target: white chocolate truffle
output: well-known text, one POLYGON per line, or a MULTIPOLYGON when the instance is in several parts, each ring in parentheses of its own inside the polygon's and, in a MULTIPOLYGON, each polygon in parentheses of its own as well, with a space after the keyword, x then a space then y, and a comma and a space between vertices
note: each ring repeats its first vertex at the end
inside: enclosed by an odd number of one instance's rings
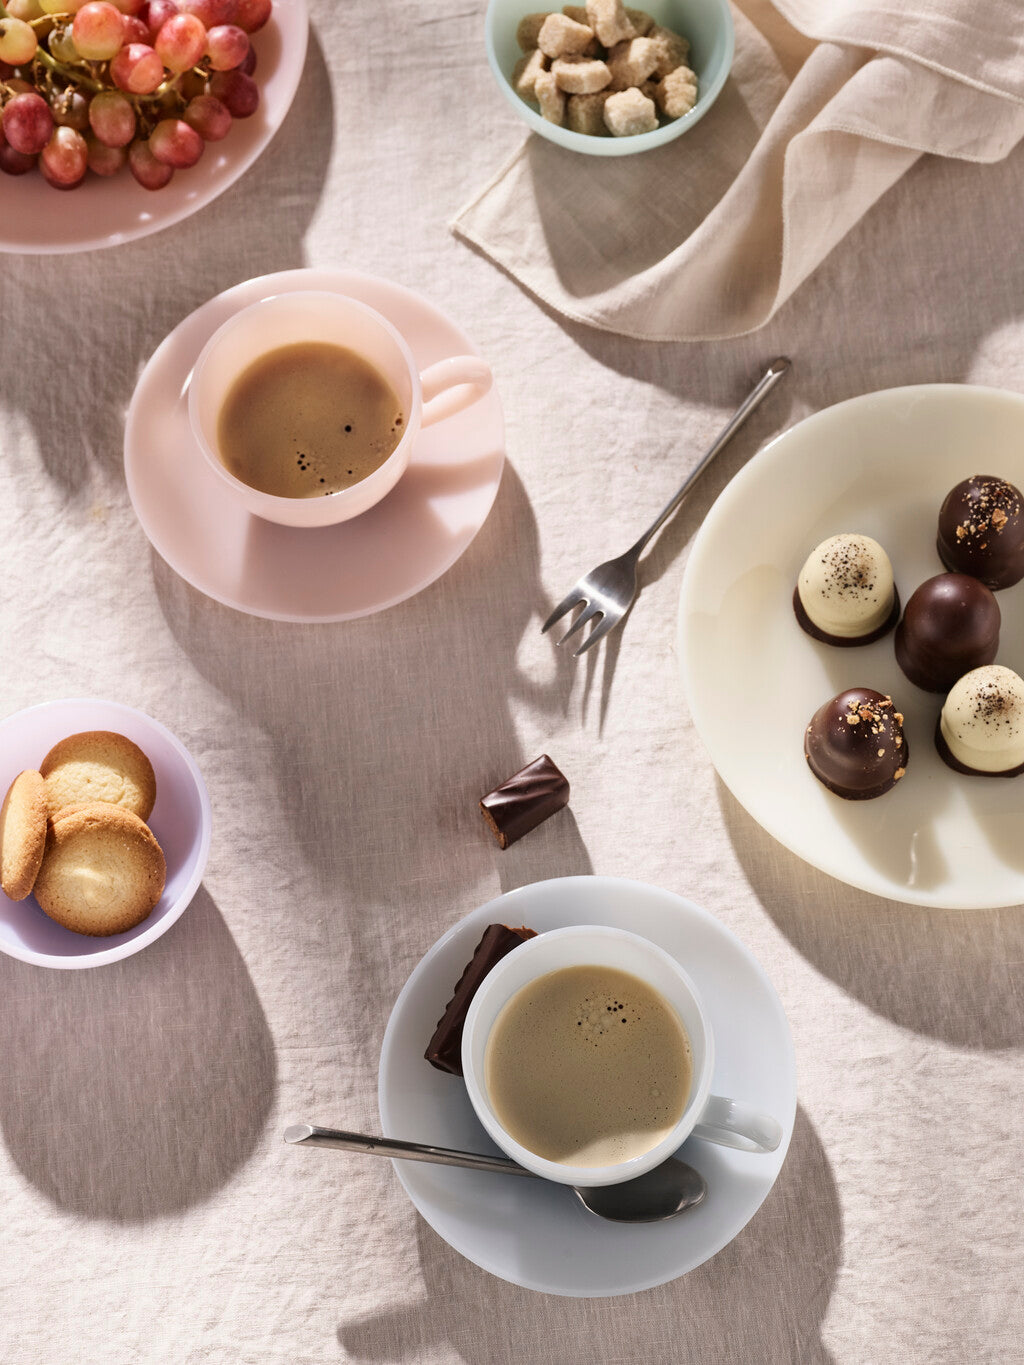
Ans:
POLYGON ((799 602, 811 624, 821 635, 852 641, 882 631, 893 612, 895 599, 892 565, 883 547, 872 538, 861 534, 843 533, 831 537, 817 546, 808 557, 799 574, 797 588, 799 602))
POLYGON ((965 767, 981 773, 1004 773, 1024 765, 1024 680, 1013 671, 1001 665, 986 665, 965 674, 950 691, 941 712, 940 733, 953 759, 965 767))

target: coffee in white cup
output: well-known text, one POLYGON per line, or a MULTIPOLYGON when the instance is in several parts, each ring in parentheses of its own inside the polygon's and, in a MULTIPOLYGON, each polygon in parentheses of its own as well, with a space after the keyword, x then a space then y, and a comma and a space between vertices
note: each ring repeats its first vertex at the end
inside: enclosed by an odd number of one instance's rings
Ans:
POLYGON ((485 1053, 485 1084, 497 1118, 515 1140, 544 1159, 586 1167, 606 1166, 640 1157, 668 1136, 684 1112, 692 1084, 693 1060, 689 1041, 675 1009, 650 985, 637 976, 610 966, 580 965, 549 972, 520 988, 502 1009, 491 1030, 485 1053))
MULTIPOLYGON (((468 1010, 462 1036, 462 1064, 468 1096, 485 1131, 504 1152, 533 1173, 556 1182, 584 1187, 620 1183, 645 1173, 673 1154, 691 1134, 748 1152, 775 1151, 784 1135, 777 1120, 740 1101, 710 1094, 715 1065, 714 1037, 697 988, 680 963, 657 945, 633 933, 606 925, 579 925, 544 932, 520 944, 495 965, 480 984, 468 1010), (677 1041, 666 1048, 670 1054, 681 1035, 689 1047, 692 1073, 680 1113, 675 1098, 651 1128, 614 1133, 614 1141, 572 1152, 565 1145, 558 1160, 532 1149, 520 1137, 539 1143, 534 1123, 523 1121, 520 1107, 512 1115, 507 1112, 506 1072, 487 1067, 490 1044, 506 1007, 513 1006, 519 993, 545 978, 582 967, 636 977, 675 1018, 680 1034, 664 1034, 677 1041)), ((558 1127, 557 1111, 565 1106, 557 1088, 545 1098, 538 1092, 534 1102, 552 1107, 556 1123, 543 1116, 541 1125, 558 1127)), ((577 1134, 599 1128, 602 1099, 598 1094, 577 1134)), ((530 1065, 541 1073, 563 1063, 537 1050, 530 1065)), ((603 1007, 608 1018, 627 989, 621 981, 603 1007)), ((640 1049, 634 1049, 634 1063, 641 1066, 640 1049)), ((630 1024, 611 1025, 626 1034, 630 1024)), ((552 1043, 570 1053, 568 1045, 552 1043)))

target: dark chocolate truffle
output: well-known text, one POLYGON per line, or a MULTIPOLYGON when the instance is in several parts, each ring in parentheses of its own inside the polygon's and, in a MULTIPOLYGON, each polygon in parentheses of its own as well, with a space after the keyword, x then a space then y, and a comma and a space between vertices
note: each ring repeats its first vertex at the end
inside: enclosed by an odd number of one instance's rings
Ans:
POLYGON ((1012 484, 996 476, 974 475, 958 484, 946 497, 939 514, 937 544, 938 555, 948 570, 975 576, 993 590, 1009 587, 1024 577, 1024 500, 1019 490, 1012 484))
POLYGON ((805 755, 810 769, 829 791, 842 798, 853 800, 871 799, 888 792, 905 773, 908 757, 908 746, 903 731, 903 717, 895 708, 890 697, 868 688, 852 688, 835 696, 816 711, 805 733, 805 755))
POLYGON ((895 654, 900 667, 912 683, 925 690, 945 693, 967 672, 994 661, 998 649, 1001 614, 994 594, 978 579, 959 572, 936 575, 919 586, 908 601, 895 635, 895 654))

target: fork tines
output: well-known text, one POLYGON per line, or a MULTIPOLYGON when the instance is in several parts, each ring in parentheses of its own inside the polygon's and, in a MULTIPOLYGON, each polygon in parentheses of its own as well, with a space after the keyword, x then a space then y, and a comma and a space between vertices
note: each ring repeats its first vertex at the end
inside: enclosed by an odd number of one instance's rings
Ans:
POLYGON ((588 622, 600 618, 583 643, 574 652, 574 658, 584 653, 614 626, 615 621, 608 618, 599 606, 594 603, 580 587, 575 587, 559 604, 548 617, 541 629, 541 633, 545 633, 556 623, 577 607, 583 608, 569 628, 557 642, 558 647, 562 645, 588 622))

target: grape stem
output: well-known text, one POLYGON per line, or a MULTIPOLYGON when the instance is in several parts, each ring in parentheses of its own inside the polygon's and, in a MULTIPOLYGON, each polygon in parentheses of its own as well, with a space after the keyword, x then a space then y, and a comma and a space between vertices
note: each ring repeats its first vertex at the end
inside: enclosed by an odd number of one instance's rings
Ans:
MULTIPOLYGON (((80 69, 58 61, 43 47, 37 49, 34 59, 54 75, 58 75, 70 84, 87 89, 94 94, 116 88, 87 75, 80 69)), ((168 77, 156 90, 146 94, 132 95, 132 100, 136 105, 158 101, 169 93, 178 89, 181 75, 168 77)), ((45 14, 30 24, 34 29, 37 24, 52 26, 62 18, 71 19, 71 14, 45 14)), ((3 0, 0 0, 0 19, 11 17, 3 0)))
MULTIPOLYGON (((40 81, 44 88, 53 89, 53 77, 59 78, 68 88, 87 91, 93 95, 118 88, 102 78, 102 70, 95 64, 90 64, 93 75, 86 69, 87 63, 69 64, 56 59, 41 42, 33 58, 33 64, 48 74, 37 78, 37 88, 40 81)), ((180 91, 180 84, 186 74, 208 75, 203 66, 199 64, 192 72, 170 75, 154 91, 144 94, 125 94, 135 109, 136 115, 143 127, 151 131, 151 116, 146 109, 147 105, 157 104, 171 93, 177 93, 182 104, 185 100, 180 91)), ((32 26, 49 26, 49 33, 61 26, 61 20, 71 20, 71 14, 47 14, 32 22, 32 26)), ((0 80, 0 104, 4 103, 9 92, 4 83, 0 80)), ((11 17, 4 1, 0 0, 0 19, 11 17)))
POLYGON ((94 93, 99 93, 108 88, 104 84, 65 64, 57 61, 44 48, 39 47, 35 55, 35 60, 54 74, 60 75, 68 82, 87 89, 94 93))

